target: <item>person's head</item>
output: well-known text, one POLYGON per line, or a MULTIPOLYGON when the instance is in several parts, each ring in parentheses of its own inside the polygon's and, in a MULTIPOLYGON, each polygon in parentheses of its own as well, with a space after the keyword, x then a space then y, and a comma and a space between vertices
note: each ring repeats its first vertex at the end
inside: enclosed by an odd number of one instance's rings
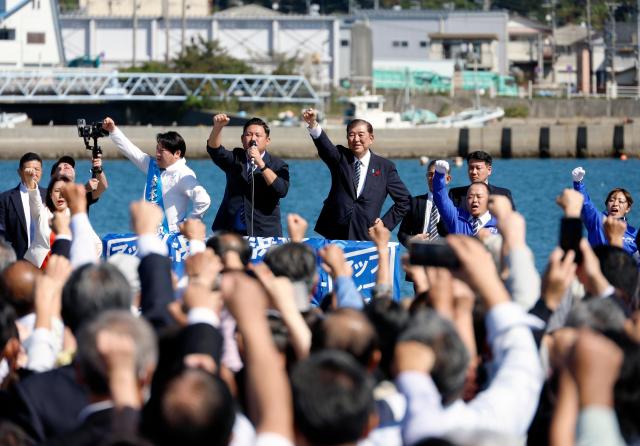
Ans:
POLYGON ((375 328, 362 312, 348 308, 340 308, 326 315, 324 320, 317 325, 313 332, 311 350, 313 352, 325 350, 339 350, 350 354, 365 368, 371 370, 377 366, 380 356, 375 328))
POLYGON ((2 277, 7 285, 7 301, 12 305, 16 312, 18 317, 24 316, 34 311, 34 291, 36 278, 43 272, 31 263, 24 260, 19 260, 7 267, 2 273, 2 277))
POLYGON ((76 365, 82 382, 88 387, 91 394, 98 396, 106 396, 110 394, 108 369, 99 350, 97 341, 100 333, 105 332, 127 336, 135 341, 135 371, 139 390, 142 394, 146 387, 150 385, 152 376, 158 362, 158 349, 156 336, 150 324, 143 318, 136 317, 129 310, 109 310, 102 313, 82 326, 78 336, 78 348, 76 356, 76 365))
POLYGON ((318 279, 316 267, 316 257, 312 249, 307 245, 303 243, 292 242, 281 245, 276 245, 270 248, 264 257, 264 262, 276 276, 284 276, 288 278, 293 282, 303 282, 306 286, 308 294, 311 294, 316 284, 318 279))
POLYGON ((589 299, 584 299, 575 303, 568 314, 565 327, 576 328, 581 328, 586 327, 602 333, 623 332, 626 318, 623 310, 615 299, 609 298, 593 298, 589 299))
POLYGON ((489 188, 486 183, 480 181, 476 181, 469 186, 466 197, 467 209, 472 216, 477 218, 483 215, 488 209, 488 204, 490 192, 489 188))
POLYGON ((364 312, 374 327, 378 337, 378 344, 381 355, 379 367, 387 379, 391 379, 391 369, 396 341, 399 335, 405 328, 409 319, 409 315, 406 309, 398 302, 391 299, 378 299, 372 298, 365 308, 364 312))
POLYGON ((405 331, 399 337, 398 341, 417 341, 431 348, 435 356, 435 362, 430 375, 441 395, 443 403, 447 405, 455 401, 463 390, 469 362, 469 354, 456 329, 449 321, 444 319, 433 310, 425 309, 417 312, 412 316, 405 331))
POLYGON ((25 185, 30 177, 26 173, 26 169, 34 169, 36 176, 36 181, 39 182, 42 174, 42 161, 41 157, 37 154, 32 152, 28 152, 23 155, 20 159, 18 173, 21 180, 25 185))
POLYGON ((157 133, 156 138, 157 143, 156 150, 156 160, 159 168, 166 168, 172 165, 186 155, 186 143, 180 134, 174 131, 170 131, 163 133, 157 133))
POLYGON ((166 445, 174 445, 178 444, 195 445, 226 446, 229 442, 235 419, 235 404, 229 389, 222 379, 198 369, 185 369, 168 383, 162 396, 160 415, 160 421, 153 444, 166 445))
POLYGON ((620 218, 625 217, 630 212, 633 202, 631 194, 625 188, 613 188, 608 194, 605 201, 607 212, 607 214, 613 217, 620 218))
POLYGON ((624 359, 616 382, 614 388, 614 406, 619 426, 622 434, 627 444, 636 444, 640 438, 640 381, 638 378, 640 375, 640 349, 637 343, 629 341, 621 343, 624 354, 624 359))
POLYGON ((15 251, 11 245, 11 244, 6 241, 3 237, 0 237, 0 271, 2 271, 15 262, 17 258, 15 251))
MULTIPOLYGON (((433 192, 433 180, 435 173, 435 164, 437 160, 431 160, 428 165, 427 172, 426 176, 429 190, 431 192, 433 192)), ((451 181, 451 177, 450 172, 448 169, 445 178, 445 183, 447 184, 451 181)))
POLYGON ((75 181, 75 161, 73 157, 65 155, 58 159, 53 165, 51 169, 50 176, 59 175, 68 177, 72 182, 75 181))
POLYGON ((75 334, 82 324, 91 320, 106 310, 115 309, 130 310, 131 304, 131 289, 126 279, 116 267, 107 263, 100 264, 86 264, 73 271, 63 288, 61 314, 65 324, 75 334))
POLYGON ((45 201, 46 206, 51 212, 62 211, 67 208, 67 203, 62 194, 65 184, 72 182, 70 178, 62 175, 56 175, 51 178, 47 189, 45 201))
POLYGON ((246 150, 254 146, 262 153, 266 150, 268 145, 270 142, 270 130, 267 124, 262 119, 254 117, 249 120, 244 124, 241 139, 242 146, 246 150))
POLYGON ((600 263, 600 268, 603 274, 612 286, 621 291, 626 304, 633 308, 637 306, 638 302, 633 302, 636 297, 636 292, 640 278, 640 274, 637 267, 635 259, 628 253, 624 249, 608 245, 602 245, 592 248, 600 263))
POLYGON ((223 263, 225 270, 244 270, 251 260, 252 250, 249 242, 240 235, 233 232, 221 230, 214 233, 206 242, 206 246, 211 249, 219 256, 223 263))
POLYGON ((483 151, 475 151, 468 154, 467 158, 468 170, 468 177, 471 182, 487 182, 492 172, 492 159, 491 155, 483 151))
POLYGON ((375 410, 373 393, 374 381, 359 364, 347 353, 329 350, 315 353, 294 367, 291 378, 294 412, 294 423, 297 439, 296 444, 322 445, 324 446, 354 444, 360 439, 365 437, 371 428, 375 410))
POLYGON ((0 298, 0 386, 8 374, 17 368, 17 363, 18 357, 21 351, 21 347, 18 332, 16 325, 16 315, 14 310, 10 304, 0 298), (2 367, 3 362, 6 366, 2 367))
POLYGON ((374 141, 373 126, 368 122, 361 119, 355 119, 350 121, 347 127, 347 140, 349 148, 356 158, 362 158, 367 152, 373 143, 374 141))

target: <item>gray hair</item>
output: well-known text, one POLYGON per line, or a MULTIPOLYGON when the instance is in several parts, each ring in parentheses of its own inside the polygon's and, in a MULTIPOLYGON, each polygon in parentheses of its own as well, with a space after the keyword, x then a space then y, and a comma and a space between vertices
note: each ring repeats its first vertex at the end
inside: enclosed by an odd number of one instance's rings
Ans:
POLYGON ((14 249, 11 244, 7 242, 4 238, 0 237, 0 272, 2 271, 10 265, 16 262, 17 260, 16 254, 14 249))
POLYGON ((442 397, 443 404, 447 405, 455 401, 463 390, 470 358, 467 349, 452 323, 442 317, 434 311, 429 309, 419 311, 412 316, 405 331, 400 334, 397 342, 408 341, 416 341, 428 345, 435 353, 435 363, 431 372, 431 376, 442 397))
POLYGON ((99 332, 106 331, 128 335, 135 341, 135 358, 136 374, 139 379, 143 377, 149 369, 156 366, 158 359, 158 349, 156 336, 151 326, 146 320, 136 317, 126 310, 109 310, 102 313, 96 318, 82 326, 78 339, 77 362, 84 380, 92 392, 99 394, 109 393, 108 374, 105 364, 97 348, 97 337, 99 332))

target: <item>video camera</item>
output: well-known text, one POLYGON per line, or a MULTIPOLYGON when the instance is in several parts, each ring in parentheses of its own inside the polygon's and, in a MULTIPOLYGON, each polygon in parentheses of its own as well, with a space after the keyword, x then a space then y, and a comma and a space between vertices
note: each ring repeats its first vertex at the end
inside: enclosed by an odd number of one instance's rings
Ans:
MULTIPOLYGON (((96 159, 101 157, 102 151, 97 142, 98 138, 108 136, 109 132, 102 128, 102 122, 95 122, 87 125, 85 119, 78 119, 77 124, 78 136, 82 138, 85 144, 86 149, 92 151, 92 159, 96 159), (93 140, 93 146, 90 141, 90 140, 93 140)), ((92 177, 96 178, 103 170, 99 167, 92 167, 92 177)))

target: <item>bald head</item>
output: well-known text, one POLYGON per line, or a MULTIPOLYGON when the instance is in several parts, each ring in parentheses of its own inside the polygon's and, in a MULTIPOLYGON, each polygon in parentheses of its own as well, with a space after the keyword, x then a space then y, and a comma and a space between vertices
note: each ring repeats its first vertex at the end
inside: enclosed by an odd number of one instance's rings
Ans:
POLYGON ((368 367, 371 361, 373 354, 377 347, 377 335, 373 326, 365 315, 359 311, 347 308, 341 308, 328 315, 322 322, 314 333, 312 343, 312 351, 325 350, 340 350, 351 354, 361 365, 368 367))
POLYGON ((9 266, 3 271, 2 276, 7 286, 9 301, 16 311, 19 318, 34 311, 34 296, 35 280, 42 272, 31 263, 23 260, 19 260, 9 266))

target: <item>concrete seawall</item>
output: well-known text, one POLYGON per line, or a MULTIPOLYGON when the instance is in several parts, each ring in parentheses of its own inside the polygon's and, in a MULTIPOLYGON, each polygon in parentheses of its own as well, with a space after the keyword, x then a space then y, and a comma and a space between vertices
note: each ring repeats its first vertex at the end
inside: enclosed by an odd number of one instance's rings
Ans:
MULTIPOLYGON (((375 129, 374 150, 380 155, 397 158, 410 158, 422 156, 437 157, 451 157, 465 154, 469 151, 484 150, 497 157, 537 157, 541 156, 560 157, 610 157, 624 153, 630 157, 640 157, 640 123, 619 125, 616 136, 616 123, 584 124, 586 125, 569 124, 557 125, 525 124, 503 124, 474 129, 375 129), (548 132, 548 147, 544 144, 545 138, 541 134, 548 132)), ((90 156, 75 128, 71 126, 39 127, 35 126, 0 130, 0 159, 16 159, 29 150, 39 153, 45 158, 55 158, 63 154, 84 157, 90 156)), ((137 145, 148 153, 155 153, 155 134, 169 129, 178 131, 187 141, 187 158, 207 157, 205 146, 210 130, 205 127, 121 127, 126 135, 137 145)), ((317 154, 305 128, 272 128, 270 151, 279 156, 289 158, 316 158, 317 154)), ((228 127, 223 134, 223 145, 230 147, 240 146, 240 127, 228 127)), ((118 157, 118 152, 108 137, 99 140, 107 159, 118 157)), ((346 144, 344 127, 330 127, 327 132, 334 142, 346 144)))

